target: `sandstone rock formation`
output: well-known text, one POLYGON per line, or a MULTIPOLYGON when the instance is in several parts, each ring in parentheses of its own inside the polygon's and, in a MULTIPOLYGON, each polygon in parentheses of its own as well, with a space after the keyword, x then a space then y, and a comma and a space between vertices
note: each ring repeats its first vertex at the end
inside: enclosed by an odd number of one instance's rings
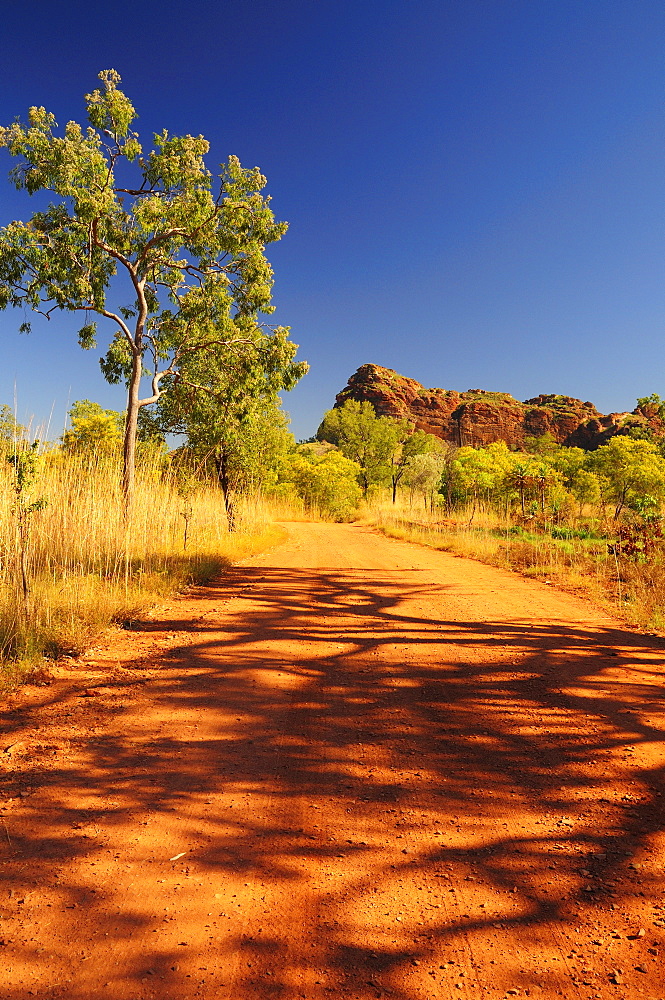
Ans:
POLYGON ((366 363, 350 378, 347 385, 336 397, 336 407, 350 399, 371 401, 379 415, 386 415, 409 420, 418 428, 457 445, 483 446, 496 441, 504 441, 512 448, 522 448, 527 437, 539 437, 548 433, 559 444, 595 449, 617 433, 627 433, 632 428, 648 428, 659 437, 664 431, 661 419, 637 409, 631 413, 600 414, 592 403, 560 395, 541 395, 521 403, 508 394, 477 389, 461 392, 439 389, 426 389, 416 380, 405 377, 390 369, 366 363))

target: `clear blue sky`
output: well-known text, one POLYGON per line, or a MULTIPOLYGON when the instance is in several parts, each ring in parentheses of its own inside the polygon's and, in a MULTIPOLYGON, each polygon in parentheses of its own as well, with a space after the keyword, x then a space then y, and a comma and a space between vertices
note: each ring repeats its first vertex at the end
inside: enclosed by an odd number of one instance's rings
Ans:
MULTIPOLYGON (((276 215, 290 222, 290 232, 268 253, 275 269, 276 321, 288 325, 312 371, 285 400, 297 437, 309 436, 352 372, 366 361, 387 365, 430 386, 503 390, 523 399, 545 391, 591 399, 603 411, 632 409, 636 396, 665 391, 663 355, 665 348, 665 4, 660 0, 243 0, 86 3, 37 1, 2 5, 0 123, 7 124, 35 103, 53 110, 60 123, 83 118, 83 94, 94 87, 98 70, 114 67, 138 110, 143 134, 163 129, 204 135, 211 141, 211 167, 232 153, 266 173, 276 215)), ((105 384, 96 362, 101 351, 85 353, 77 347, 72 316, 34 323, 29 338, 16 333, 21 316, 0 312, 0 402, 13 403, 16 386, 19 418, 52 419, 51 436, 59 434, 68 402, 87 397, 121 410, 123 390, 105 384)), ((11 160, 0 154, 0 224, 29 215, 31 202, 4 182, 11 160)))

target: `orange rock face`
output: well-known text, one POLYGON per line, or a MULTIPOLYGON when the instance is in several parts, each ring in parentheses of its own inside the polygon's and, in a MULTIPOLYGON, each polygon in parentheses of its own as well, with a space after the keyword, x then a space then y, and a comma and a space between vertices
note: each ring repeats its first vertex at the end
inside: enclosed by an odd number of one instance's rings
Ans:
POLYGON ((392 370, 371 363, 360 367, 336 398, 336 407, 351 399, 371 402, 378 414, 409 420, 419 429, 457 445, 484 446, 495 441, 504 441, 512 448, 522 448, 527 437, 539 437, 548 433, 559 444, 594 449, 618 433, 626 433, 632 427, 649 427, 657 434, 663 431, 659 420, 653 419, 639 410, 628 413, 601 414, 592 403, 560 395, 541 395, 521 403, 508 394, 475 389, 463 392, 439 389, 426 389, 417 381, 400 375, 392 370))

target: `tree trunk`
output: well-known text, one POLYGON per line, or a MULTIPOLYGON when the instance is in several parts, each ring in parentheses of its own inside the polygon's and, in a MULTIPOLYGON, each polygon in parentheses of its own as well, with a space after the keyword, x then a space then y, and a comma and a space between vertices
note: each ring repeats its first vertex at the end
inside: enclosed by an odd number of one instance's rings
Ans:
POLYGON ((214 458, 218 480, 223 495, 229 533, 236 529, 235 513, 233 499, 233 494, 228 467, 228 456, 224 448, 220 448, 216 453, 214 458))
POLYGON ((24 510, 19 512, 19 565, 23 598, 23 611, 26 623, 30 620, 31 613, 30 588, 28 570, 28 556, 29 534, 28 513, 24 510))
POLYGON ((137 427, 139 408, 139 394, 142 371, 142 363, 140 355, 135 354, 133 358, 131 378, 129 388, 124 432, 122 489, 123 495, 125 516, 127 517, 131 509, 134 494, 135 482, 135 466, 137 427))
POLYGON ((623 508, 625 504, 628 491, 628 487, 626 485, 622 490, 619 496, 618 501, 615 508, 614 519, 616 521, 618 520, 623 508))
POLYGON ((473 505, 471 514, 468 523, 468 527, 470 527, 474 519, 476 511, 477 505, 477 492, 478 491, 474 490, 473 499, 473 505))
POLYGON ((394 475, 392 478, 392 503, 394 504, 396 503, 397 481, 396 477, 394 475))

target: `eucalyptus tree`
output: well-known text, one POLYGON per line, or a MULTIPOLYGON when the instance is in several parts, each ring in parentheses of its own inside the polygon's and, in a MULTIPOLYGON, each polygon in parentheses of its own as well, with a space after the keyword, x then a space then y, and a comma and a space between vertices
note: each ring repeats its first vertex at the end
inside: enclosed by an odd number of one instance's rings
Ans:
POLYGON ((345 400, 341 407, 336 407, 326 412, 317 432, 317 438, 336 445, 345 457, 357 463, 360 467, 359 480, 365 499, 372 487, 382 485, 390 481, 392 470, 391 463, 398 447, 408 436, 410 428, 407 422, 384 416, 378 416, 370 401, 345 400))
POLYGON ((212 463, 223 495, 230 531, 235 527, 234 497, 239 488, 260 487, 277 468, 280 459, 294 442, 287 428, 288 419, 281 409, 279 392, 290 390, 308 370, 307 363, 294 361, 297 345, 288 339, 286 329, 279 329, 269 336, 257 329, 240 345, 215 345, 205 353, 193 353, 184 360, 177 374, 168 374, 165 383, 167 390, 159 400, 156 409, 156 423, 162 431, 186 435, 188 449, 202 467, 212 463))
MULTIPOLYGON (((271 314, 272 269, 265 256, 265 245, 281 238, 287 225, 275 221, 268 199, 261 193, 266 182, 258 168, 244 169, 236 157, 230 156, 215 179, 203 161, 210 148, 203 136, 155 134, 146 153, 133 127, 137 114, 131 102, 119 88, 120 76, 112 69, 99 74, 102 85, 86 96, 88 126, 69 121, 60 135, 54 115, 42 107, 30 108, 26 125, 18 121, 0 129, 0 142, 18 162, 10 174, 16 187, 33 195, 42 191, 53 200, 26 222, 13 221, 0 230, 0 307, 28 308, 48 318, 58 309, 81 313, 85 317, 78 331, 79 344, 88 350, 96 345, 96 316, 108 321, 114 334, 100 367, 109 382, 126 382, 128 391, 123 448, 123 489, 128 506, 133 492, 138 412, 161 397, 165 378, 175 375, 193 354, 253 343, 260 313, 271 314), (146 375, 151 385, 142 399, 141 382, 146 375)), ((26 321, 19 329, 29 332, 26 321)))
POLYGON ((400 421, 401 429, 400 437, 397 442, 390 460, 392 492, 392 503, 396 504, 397 490, 404 477, 409 463, 414 457, 435 452, 443 453, 443 446, 438 438, 421 430, 414 430, 406 421, 400 421))
POLYGON ((659 508, 665 501, 665 461, 655 444, 645 440, 634 440, 627 436, 615 436, 606 444, 600 447, 588 456, 588 470, 598 475, 602 502, 609 501, 614 504, 614 520, 618 520, 624 508, 637 509, 648 499, 659 508))

